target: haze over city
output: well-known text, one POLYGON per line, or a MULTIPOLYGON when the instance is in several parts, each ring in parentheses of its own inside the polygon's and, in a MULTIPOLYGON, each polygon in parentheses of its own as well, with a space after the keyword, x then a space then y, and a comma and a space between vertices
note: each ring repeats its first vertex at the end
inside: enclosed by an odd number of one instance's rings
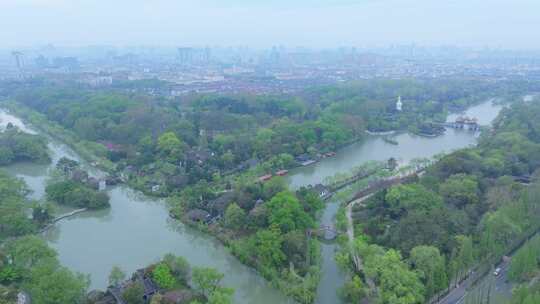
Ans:
POLYGON ((275 45, 333 48, 344 45, 359 46, 389 45, 394 44, 449 45, 514 49, 531 49, 540 48, 537 30, 540 26, 540 2, 533 0, 466 0, 444 1, 420 0, 334 0, 260 1, 234 0, 228 1, 206 0, 159 0, 155 1, 133 0, 103 1, 81 0, 31 0, 0 1, 0 48, 53 44, 60 46, 102 45, 144 45, 167 46, 185 45, 214 46, 244 45, 254 47, 268 47, 275 45))

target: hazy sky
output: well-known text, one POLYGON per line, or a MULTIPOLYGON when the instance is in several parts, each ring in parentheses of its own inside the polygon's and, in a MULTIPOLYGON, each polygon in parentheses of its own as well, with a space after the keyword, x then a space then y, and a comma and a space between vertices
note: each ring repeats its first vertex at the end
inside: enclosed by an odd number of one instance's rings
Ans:
POLYGON ((433 44, 454 44, 468 46, 485 46, 511 48, 540 48, 540 0, 294 0, 0 0, 0 47, 10 47, 48 44, 65 45, 109 44, 118 45, 164 45, 168 46, 189 45, 248 45, 256 47, 265 47, 279 44, 290 46, 333 47, 348 45, 362 46, 404 43, 433 44))

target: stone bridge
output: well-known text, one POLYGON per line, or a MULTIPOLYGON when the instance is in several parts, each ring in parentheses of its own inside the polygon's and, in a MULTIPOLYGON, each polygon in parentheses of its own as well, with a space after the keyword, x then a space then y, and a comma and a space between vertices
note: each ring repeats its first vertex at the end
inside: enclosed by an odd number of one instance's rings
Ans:
POLYGON ((315 235, 316 236, 326 241, 332 241, 337 237, 338 233, 337 229, 332 225, 321 225, 320 227, 316 229, 312 229, 308 230, 308 235, 311 236, 315 235))

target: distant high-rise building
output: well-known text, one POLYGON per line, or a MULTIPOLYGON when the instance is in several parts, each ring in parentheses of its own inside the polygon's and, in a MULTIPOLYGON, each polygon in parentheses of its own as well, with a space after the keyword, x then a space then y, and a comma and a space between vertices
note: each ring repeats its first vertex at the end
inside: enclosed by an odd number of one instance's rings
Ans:
POLYGON ((202 48, 180 47, 182 48, 178 48, 178 57, 181 65, 206 64, 210 62, 211 58, 211 51, 210 47, 202 48))
POLYGON ((275 46, 273 46, 270 52, 269 59, 270 62, 273 63, 278 63, 280 59, 280 53, 279 49, 275 46))
POLYGON ((182 48, 178 48, 178 50, 179 60, 182 65, 187 65, 192 63, 193 55, 193 49, 189 47, 180 47, 182 48))
POLYGON ((24 55, 22 52, 18 51, 13 51, 12 54, 15 60, 15 63, 17 67, 19 70, 22 69, 25 63, 24 60, 24 55))
POLYGON ((209 63, 211 59, 211 49, 208 47, 207 46, 204 50, 204 52, 203 59, 205 63, 209 63))

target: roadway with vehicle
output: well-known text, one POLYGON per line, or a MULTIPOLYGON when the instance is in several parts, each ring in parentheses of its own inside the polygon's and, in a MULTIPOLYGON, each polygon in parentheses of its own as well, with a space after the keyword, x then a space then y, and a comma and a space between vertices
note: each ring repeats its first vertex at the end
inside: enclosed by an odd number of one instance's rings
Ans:
POLYGON ((481 290, 485 291, 490 290, 491 292, 492 298, 498 298, 502 297, 509 299, 511 296, 513 284, 509 282, 508 277, 509 262, 507 261, 500 264, 495 268, 500 268, 499 274, 495 275, 493 271, 488 272, 481 281, 473 286, 473 275, 469 276, 469 278, 461 282, 457 287, 453 289, 444 297, 440 300, 433 303, 441 304, 459 304, 464 303, 467 296, 475 293, 481 290))

